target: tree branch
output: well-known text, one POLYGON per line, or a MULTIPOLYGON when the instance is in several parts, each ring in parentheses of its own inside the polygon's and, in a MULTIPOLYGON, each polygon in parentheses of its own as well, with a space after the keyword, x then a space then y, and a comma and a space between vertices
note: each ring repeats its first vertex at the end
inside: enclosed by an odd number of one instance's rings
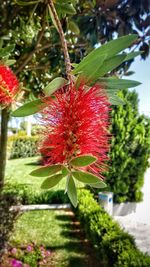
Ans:
POLYGON ((50 9, 53 15, 55 22, 57 26, 58 31, 60 36, 62 46, 64 54, 66 70, 67 77, 70 82, 72 81, 71 74, 71 64, 69 55, 68 51, 67 44, 64 33, 62 27, 61 23, 58 16, 54 5, 53 0, 49 0, 49 3, 50 9))

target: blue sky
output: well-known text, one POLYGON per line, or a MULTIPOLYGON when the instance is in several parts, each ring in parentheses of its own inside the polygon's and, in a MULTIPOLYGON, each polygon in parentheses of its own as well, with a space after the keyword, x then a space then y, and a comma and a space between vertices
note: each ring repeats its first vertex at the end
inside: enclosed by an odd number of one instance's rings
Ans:
POLYGON ((146 59, 145 61, 140 59, 140 55, 131 66, 130 69, 131 71, 132 69, 135 73, 132 75, 128 77, 125 77, 131 79, 136 80, 142 83, 141 85, 135 88, 138 93, 139 97, 139 109, 140 113, 144 113, 144 114, 149 116, 150 118, 150 58, 146 59))

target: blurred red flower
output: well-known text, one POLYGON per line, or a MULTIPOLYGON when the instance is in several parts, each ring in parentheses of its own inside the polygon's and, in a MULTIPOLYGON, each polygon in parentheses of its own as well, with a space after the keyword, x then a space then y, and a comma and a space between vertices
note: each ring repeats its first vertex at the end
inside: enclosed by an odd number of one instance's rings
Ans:
POLYGON ((110 105, 104 91, 100 85, 95 85, 88 90, 87 91, 85 85, 81 85, 77 90, 74 86, 67 92, 59 91, 55 94, 55 98, 53 101, 50 97, 46 99, 46 106, 42 113, 42 122, 45 127, 44 128, 42 138, 42 142, 40 147, 40 151, 45 159, 45 164, 48 165, 62 163, 68 163, 72 158, 80 155, 89 154, 97 157, 98 161, 90 166, 89 170, 95 173, 102 173, 105 169, 105 162, 107 158, 107 153, 109 149, 109 135, 108 131, 109 123, 109 115, 110 105))
POLYGON ((15 75, 9 67, 2 65, 0 65, 0 105, 4 105, 4 106, 8 105, 13 102, 14 99, 18 91, 19 85, 19 83, 15 75))

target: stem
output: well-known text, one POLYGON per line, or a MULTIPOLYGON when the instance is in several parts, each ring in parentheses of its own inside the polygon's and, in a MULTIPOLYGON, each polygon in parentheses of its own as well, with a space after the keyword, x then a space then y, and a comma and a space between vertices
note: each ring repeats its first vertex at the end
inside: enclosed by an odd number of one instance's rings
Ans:
POLYGON ((66 70, 67 77, 71 84, 72 79, 71 76, 71 64, 69 55, 68 51, 67 44, 64 33, 62 27, 61 23, 57 14, 55 7, 53 3, 53 0, 49 0, 49 5, 54 18, 55 22, 57 26, 58 31, 60 36, 61 41, 64 54, 66 70))
POLYGON ((0 137, 1 135, 0 150, 0 191, 2 190, 4 183, 5 172, 6 162, 7 146, 7 131, 8 127, 9 113, 9 107, 7 107, 2 110, 1 119, 1 133, 0 137))

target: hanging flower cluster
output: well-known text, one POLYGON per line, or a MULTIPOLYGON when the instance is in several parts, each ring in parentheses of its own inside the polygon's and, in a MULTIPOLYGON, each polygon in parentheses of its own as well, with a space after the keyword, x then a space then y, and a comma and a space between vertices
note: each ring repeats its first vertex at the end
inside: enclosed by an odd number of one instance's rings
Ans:
POLYGON ((97 157, 97 161, 88 167, 91 172, 102 174, 105 168, 105 162, 107 158, 107 154, 109 147, 109 141, 108 126, 110 105, 104 92, 100 85, 95 85, 87 90, 85 90, 85 85, 81 85, 77 90, 74 85, 69 91, 65 92, 60 91, 55 94, 55 99, 49 98, 46 99, 46 106, 42 113, 42 121, 44 126, 43 139, 40 149, 40 151, 45 159, 45 164, 49 165, 61 163, 62 164, 69 164, 70 160, 75 157, 87 154, 92 155, 97 157))
POLYGON ((18 91, 19 87, 19 83, 15 75, 9 67, 2 65, 0 65, 0 105, 6 106, 12 103, 18 91))

